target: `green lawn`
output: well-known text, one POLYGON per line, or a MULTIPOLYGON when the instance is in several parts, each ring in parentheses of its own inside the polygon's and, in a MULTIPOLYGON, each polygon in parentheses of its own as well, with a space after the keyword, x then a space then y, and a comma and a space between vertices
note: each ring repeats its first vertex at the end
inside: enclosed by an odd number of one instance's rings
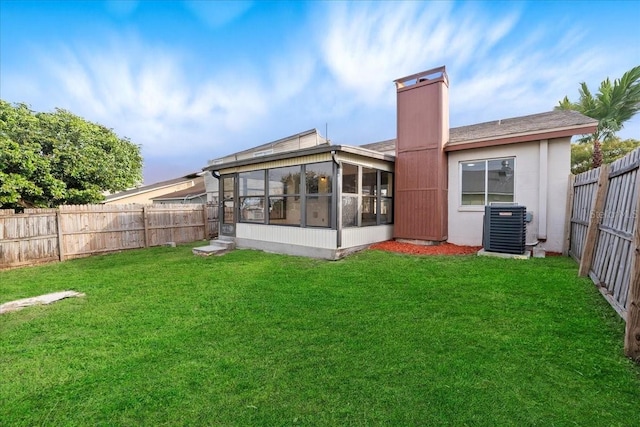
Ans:
POLYGON ((0 272, 0 302, 68 289, 85 292, 87 296, 0 316, 0 425, 72 425, 408 425, 555 425, 636 425, 640 417, 640 369, 622 356, 624 324, 588 280, 577 278, 575 262, 561 257, 523 261, 474 257, 417 257, 368 250, 336 263, 248 251, 236 251, 222 257, 201 258, 191 255, 189 246, 131 251, 36 267, 0 272))

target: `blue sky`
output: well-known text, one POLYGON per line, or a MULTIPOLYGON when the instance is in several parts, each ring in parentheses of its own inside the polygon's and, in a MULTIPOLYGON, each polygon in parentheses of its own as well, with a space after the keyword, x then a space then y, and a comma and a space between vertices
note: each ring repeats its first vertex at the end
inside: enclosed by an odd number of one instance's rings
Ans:
MULTIPOLYGON (((616 78, 640 62, 640 32, 637 28, 640 1, 606 2, 589 1, 485 2, 319 2, 97 1, 47 1, 33 2, 0 0, 0 98, 12 102, 25 102, 37 111, 51 111, 57 106, 109 127, 143 147, 145 184, 202 169, 208 160, 313 128, 324 134, 326 125, 333 144, 357 145, 396 137, 394 79, 446 64, 450 80, 450 122, 452 127, 551 110, 564 95, 577 99, 579 82, 586 81, 594 90, 605 77, 616 78)), ((640 139, 640 117, 634 118, 619 135, 640 139)))

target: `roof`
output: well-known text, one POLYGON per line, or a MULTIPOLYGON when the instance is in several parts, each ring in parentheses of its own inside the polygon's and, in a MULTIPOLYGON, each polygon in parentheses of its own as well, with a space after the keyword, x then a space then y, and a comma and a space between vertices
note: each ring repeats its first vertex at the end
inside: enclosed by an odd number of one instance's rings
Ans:
POLYGON ((393 162, 395 160, 394 156, 386 154, 363 147, 350 146, 346 145, 332 145, 327 143, 293 151, 280 152, 255 158, 248 158, 218 165, 210 165, 202 169, 205 170, 214 171, 227 169, 236 167, 262 163, 272 161, 281 160, 310 155, 335 152, 342 152, 354 154, 369 158, 393 162))
MULTIPOLYGON (((492 145, 492 141, 503 140, 498 143, 512 143, 528 141, 535 139, 546 139, 540 137, 555 138, 593 132, 598 123, 598 121, 575 111, 567 110, 555 110, 548 112, 458 127, 450 129, 449 141, 444 148, 449 151, 492 145)), ((395 150, 396 139, 393 139, 360 146, 368 149, 383 152, 395 150)))
POLYGON ((152 198, 152 200, 177 199, 180 198, 187 199, 195 197, 202 195, 206 193, 206 189, 204 179, 200 178, 202 179, 197 180, 194 186, 181 190, 176 191, 152 198))
POLYGON ((316 129, 311 129, 257 146, 208 161, 208 165, 218 165, 242 160, 251 157, 259 157, 277 152, 292 151, 326 143, 326 139, 320 135, 316 129))
POLYGON ((366 144, 360 146, 360 147, 371 150, 381 152, 395 151, 396 139, 390 139, 374 143, 366 144))
MULTIPOLYGON (((450 128, 450 138, 445 147, 445 151, 452 151, 536 140, 557 138, 593 132, 597 125, 598 121, 571 110, 554 110, 549 112, 482 123, 454 128, 450 128)), ((345 145, 331 145, 327 143, 300 149, 269 154, 255 158, 237 158, 223 164, 210 164, 202 170, 214 171, 277 160, 287 159, 302 156, 336 151, 340 151, 383 160, 394 161, 394 156, 389 153, 395 152, 396 138, 363 145, 357 147, 345 145)), ((292 138, 288 137, 277 141, 259 146, 247 151, 255 151, 292 138)), ((311 130, 297 135, 304 135, 317 131, 311 130)))
POLYGON ((140 194, 150 191, 173 185, 181 182, 190 180, 202 175, 202 171, 192 173, 188 174, 181 177, 175 178, 168 180, 146 185, 123 191, 112 194, 105 196, 105 202, 113 201, 116 200, 133 195, 140 194))

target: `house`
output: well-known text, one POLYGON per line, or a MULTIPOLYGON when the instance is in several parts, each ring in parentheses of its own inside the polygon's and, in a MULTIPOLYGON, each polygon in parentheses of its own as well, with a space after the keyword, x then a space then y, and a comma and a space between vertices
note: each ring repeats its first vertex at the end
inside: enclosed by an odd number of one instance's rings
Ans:
POLYGON ((205 183, 206 175, 204 176, 200 176, 194 179, 194 185, 190 187, 151 198, 153 204, 207 204, 207 193, 205 183))
POLYGON ((537 241, 546 251, 560 251, 563 243, 567 186, 570 169, 570 139, 574 135, 594 132, 598 122, 573 111, 556 111, 449 129, 448 77, 444 66, 396 80, 397 100, 397 139, 357 147, 325 143, 259 155, 220 159, 204 168, 218 178, 220 185, 220 238, 234 240, 237 246, 283 253, 335 259, 376 242, 392 239, 431 244, 447 241, 463 245, 481 245, 484 206, 497 201, 525 205, 533 217, 527 228, 527 242, 537 241))
MULTIPOLYGON (((176 178, 138 187, 112 194, 106 196, 102 204, 150 204, 154 202, 154 198, 162 197, 183 190, 187 192, 183 197, 194 193, 198 191, 196 187, 204 184, 204 179, 205 172, 199 171, 176 178)), ((183 200, 177 203, 184 203, 183 200)), ((203 203, 199 201, 195 203, 203 203)))

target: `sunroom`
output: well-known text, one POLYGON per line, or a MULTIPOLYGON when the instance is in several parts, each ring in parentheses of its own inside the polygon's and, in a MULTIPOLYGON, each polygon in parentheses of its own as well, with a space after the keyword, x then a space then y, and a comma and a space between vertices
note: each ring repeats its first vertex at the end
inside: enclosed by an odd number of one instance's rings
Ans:
POLYGON ((324 144, 308 148, 207 166, 219 180, 220 210, 220 238, 234 240, 237 247, 329 259, 336 259, 373 243, 391 239, 393 234, 393 210, 394 156, 357 147, 324 144))

